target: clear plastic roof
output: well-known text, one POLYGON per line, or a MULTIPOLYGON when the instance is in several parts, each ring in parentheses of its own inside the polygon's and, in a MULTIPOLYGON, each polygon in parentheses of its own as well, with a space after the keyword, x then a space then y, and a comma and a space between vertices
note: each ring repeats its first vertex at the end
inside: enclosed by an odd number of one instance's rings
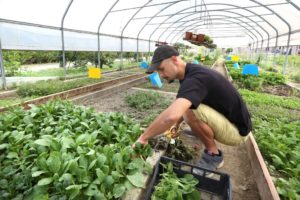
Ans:
POLYGON ((207 34, 213 38, 218 47, 244 47, 250 44, 257 48, 266 47, 300 45, 300 0, 233 0, 229 1, 219 0, 116 0, 109 1, 102 0, 0 0, 0 37, 3 49, 61 50, 63 42, 66 50, 98 51, 98 34, 100 51, 153 51, 156 41, 166 42, 170 44, 177 42, 185 42, 183 38, 186 31, 207 34))

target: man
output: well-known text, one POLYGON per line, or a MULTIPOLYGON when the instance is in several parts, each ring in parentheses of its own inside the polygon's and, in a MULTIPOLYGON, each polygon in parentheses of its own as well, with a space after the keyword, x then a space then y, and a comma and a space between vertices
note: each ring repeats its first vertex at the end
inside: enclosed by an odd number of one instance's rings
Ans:
POLYGON ((223 157, 222 152, 217 147, 215 140, 228 145, 237 145, 245 141, 252 127, 251 120, 247 109, 241 97, 237 91, 227 79, 217 72, 206 68, 201 65, 186 63, 180 58, 177 50, 170 46, 165 45, 158 47, 155 51, 150 68, 148 68, 147 73, 151 73, 156 70, 161 77, 169 82, 173 82, 177 78, 180 82, 180 87, 175 101, 154 120, 137 141, 143 144, 147 144, 149 139, 164 132, 174 124, 178 126, 183 120, 191 127, 192 133, 199 137, 205 146, 204 152, 200 161, 199 166, 209 169, 215 170, 223 165, 223 157))

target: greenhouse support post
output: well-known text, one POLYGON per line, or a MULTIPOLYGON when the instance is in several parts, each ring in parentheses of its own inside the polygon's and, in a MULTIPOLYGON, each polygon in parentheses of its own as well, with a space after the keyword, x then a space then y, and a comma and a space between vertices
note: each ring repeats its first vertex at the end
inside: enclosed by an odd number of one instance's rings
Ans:
POLYGON ((73 0, 70 0, 70 1, 65 11, 61 21, 61 31, 62 47, 62 56, 64 71, 64 77, 66 78, 67 73, 65 57, 65 50, 64 35, 64 20, 67 14, 69 9, 73 2, 73 0))
POLYGON ((120 57, 121 55, 120 60, 120 68, 118 69, 122 70, 123 66, 123 38, 121 35, 121 48, 120 57))
MULTIPOLYGON (((151 41, 149 37, 149 45, 148 54, 150 54, 150 49, 151 41)), ((150 63, 150 60, 149 61, 150 63)))
POLYGON ((98 63, 100 69, 101 67, 101 59, 100 44, 100 29, 103 23, 108 15, 112 10, 116 4, 117 4, 119 0, 116 0, 112 6, 110 8, 103 18, 99 24, 97 33, 98 50, 98 63))
POLYGON ((286 70, 288 63, 288 57, 290 45, 290 38, 291 32, 289 32, 287 44, 286 54, 285 57, 285 61, 283 67, 283 74, 287 73, 286 72, 286 70))
POLYGON ((137 52, 136 50, 137 56, 136 57, 137 65, 139 65, 139 39, 137 36, 137 52))
POLYGON ((0 70, 2 81, 2 89, 6 89, 6 83, 5 72, 3 62, 2 49, 1 42, 1 38, 0 41, 0 70))
MULTIPOLYGON (((129 20, 128 20, 126 24, 123 28, 121 32, 121 70, 123 66, 123 39, 122 41, 123 37, 123 34, 128 25, 141 10, 145 7, 151 2, 152 2, 152 0, 148 0, 145 4, 142 5, 144 6, 139 7, 129 20)), ((138 50, 137 53, 138 55, 138 50)), ((137 42, 138 44, 138 41, 137 42)))
POLYGON ((272 66, 275 67, 276 61, 275 60, 277 51, 278 43, 278 33, 276 36, 275 48, 274 49, 273 61, 272 66))

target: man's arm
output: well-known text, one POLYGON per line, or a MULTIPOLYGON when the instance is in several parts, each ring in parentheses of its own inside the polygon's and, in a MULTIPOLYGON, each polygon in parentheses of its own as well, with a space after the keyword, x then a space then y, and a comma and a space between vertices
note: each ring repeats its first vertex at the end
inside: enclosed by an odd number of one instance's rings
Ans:
POLYGON ((149 139, 162 133, 168 129, 174 124, 178 122, 182 117, 183 115, 190 107, 192 105, 190 101, 184 98, 178 98, 165 110, 155 119, 145 131, 139 138, 138 141, 139 142, 143 144, 147 144, 149 139))

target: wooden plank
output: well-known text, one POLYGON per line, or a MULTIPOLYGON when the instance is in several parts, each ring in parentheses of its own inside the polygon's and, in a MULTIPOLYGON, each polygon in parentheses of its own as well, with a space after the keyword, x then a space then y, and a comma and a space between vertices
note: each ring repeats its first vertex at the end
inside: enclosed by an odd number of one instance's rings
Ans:
POLYGON ((272 180, 266 165, 260 151, 252 133, 250 133, 249 137, 245 143, 249 159, 251 163, 252 168, 254 177, 259 191, 260 197, 263 200, 280 200, 279 196, 272 180))
POLYGON ((6 91, 0 92, 0 99, 3 98, 12 97, 16 97, 17 96, 16 91, 17 90, 8 90, 10 91, 6 91))

